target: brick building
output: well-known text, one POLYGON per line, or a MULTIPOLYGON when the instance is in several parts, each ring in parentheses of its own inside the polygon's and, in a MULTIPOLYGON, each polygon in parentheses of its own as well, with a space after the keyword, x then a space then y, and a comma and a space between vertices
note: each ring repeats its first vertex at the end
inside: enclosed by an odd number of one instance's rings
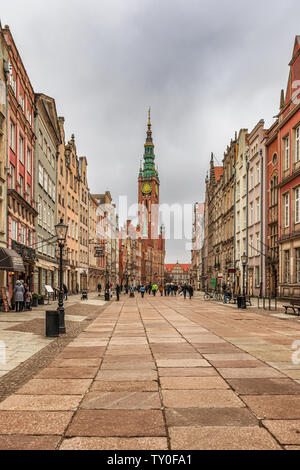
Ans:
POLYGON ((144 161, 139 173, 138 182, 139 223, 140 233, 142 242, 141 255, 141 282, 146 285, 155 283, 160 284, 164 284, 164 269, 165 247, 164 231, 162 225, 159 230, 159 200, 160 182, 158 172, 155 164, 154 143, 153 145, 150 115, 150 108, 149 110, 148 127, 144 155, 144 161))

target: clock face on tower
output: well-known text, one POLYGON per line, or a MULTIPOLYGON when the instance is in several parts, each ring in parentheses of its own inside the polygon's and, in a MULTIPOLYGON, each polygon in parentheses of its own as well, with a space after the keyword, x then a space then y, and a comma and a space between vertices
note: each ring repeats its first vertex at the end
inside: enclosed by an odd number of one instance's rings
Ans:
POLYGON ((141 191, 142 189, 142 193, 146 195, 151 194, 152 190, 152 185, 149 183, 144 183, 142 186, 141 191))

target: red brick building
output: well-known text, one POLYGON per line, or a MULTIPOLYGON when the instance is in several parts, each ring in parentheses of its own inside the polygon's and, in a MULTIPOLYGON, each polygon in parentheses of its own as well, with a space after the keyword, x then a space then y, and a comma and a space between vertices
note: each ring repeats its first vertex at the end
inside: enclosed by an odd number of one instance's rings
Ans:
POLYGON ((163 227, 159 227, 159 200, 160 182, 158 172, 155 166, 154 143, 153 145, 150 115, 150 108, 149 115, 147 135, 145 146, 143 167, 140 168, 138 180, 139 225, 142 243, 141 256, 141 283, 146 285, 155 283, 160 284, 164 284, 164 270, 165 248, 165 243, 163 227))
POLYGON ((290 69, 286 92, 281 91, 280 108, 276 123, 268 130, 266 143, 268 159, 268 232, 270 293, 274 294, 277 290, 280 298, 288 298, 299 297, 300 293, 300 92, 299 88, 300 72, 300 36, 296 36, 292 58, 289 64, 290 69))
POLYGON ((34 176, 33 155, 35 142, 34 125, 34 92, 25 68, 8 26, 5 26, 3 32, 8 48, 10 72, 8 90, 8 192, 8 248, 15 250, 22 258, 26 272, 10 272, 8 278, 10 293, 17 279, 22 278, 30 285, 31 290, 34 290, 35 243, 35 220, 37 213, 35 208, 33 180, 34 176))

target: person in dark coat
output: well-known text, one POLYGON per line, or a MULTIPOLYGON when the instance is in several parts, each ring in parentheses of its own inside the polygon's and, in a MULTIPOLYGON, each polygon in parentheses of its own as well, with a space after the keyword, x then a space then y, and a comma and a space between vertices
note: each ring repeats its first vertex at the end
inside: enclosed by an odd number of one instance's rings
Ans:
POLYGON ((21 282, 19 281, 17 281, 14 290, 14 296, 16 308, 16 312, 20 312, 23 310, 24 302, 25 289, 21 282))
POLYGON ((116 291, 117 301, 119 301, 120 291, 120 287, 117 283, 116 287, 116 291))
POLYGON ((66 285, 64 283, 63 286, 63 290, 65 297, 66 302, 68 299, 68 289, 66 285))
POLYGON ((188 286, 189 298, 192 299, 194 289, 193 289, 192 285, 190 285, 188 286))

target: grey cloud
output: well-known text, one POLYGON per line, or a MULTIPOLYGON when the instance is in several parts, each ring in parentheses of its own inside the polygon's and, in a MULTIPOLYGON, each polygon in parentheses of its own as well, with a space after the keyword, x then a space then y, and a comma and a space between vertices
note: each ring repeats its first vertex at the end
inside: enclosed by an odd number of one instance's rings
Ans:
MULTIPOLYGON (((116 201, 119 194, 127 194, 130 203, 136 202, 139 161, 142 157, 146 126, 147 108, 151 105, 155 151, 161 179, 161 202, 172 204, 177 202, 190 203, 203 200, 205 190, 204 181, 212 150, 221 163, 225 148, 235 132, 244 127, 251 129, 259 119, 264 118, 269 126, 278 109, 280 89, 286 86, 290 59, 295 35, 299 33, 300 3, 296 0, 279 1, 275 0, 246 1, 221 0, 205 1, 197 0, 85 0, 44 1, 32 0, 12 0, 1 5, 2 24, 9 24, 35 90, 47 93, 55 98, 59 114, 65 116, 66 138, 75 133, 78 153, 88 157, 89 183, 92 191, 98 192, 109 188, 116 201)), ((184 251, 185 242, 169 241, 167 258, 170 262, 178 260, 189 261, 191 255, 184 251)))

